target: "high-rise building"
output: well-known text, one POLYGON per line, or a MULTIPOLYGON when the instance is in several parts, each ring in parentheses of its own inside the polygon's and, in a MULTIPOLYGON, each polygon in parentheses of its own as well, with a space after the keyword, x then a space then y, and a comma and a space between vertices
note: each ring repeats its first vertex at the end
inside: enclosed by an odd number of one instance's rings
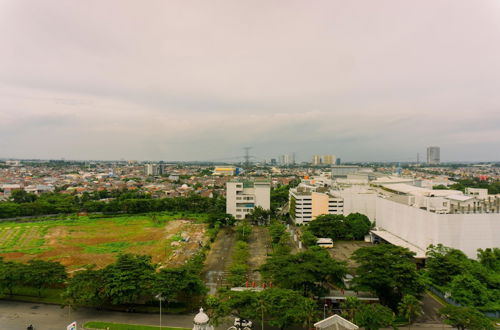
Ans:
POLYGON ((440 162, 440 147, 436 146, 431 146, 427 148, 427 164, 433 165, 441 163, 440 162))
POLYGON ((313 166, 317 166, 322 164, 322 160, 320 155, 314 155, 312 159, 312 164, 313 166))
POLYGON ((145 175, 151 176, 155 176, 162 175, 163 173, 163 166, 158 164, 145 164, 144 167, 144 171, 145 175))
POLYGON ((265 210, 270 210, 270 181, 248 181, 236 180, 234 181, 227 182, 226 187, 226 213, 233 215, 237 219, 244 219, 256 206, 260 206, 265 210))
POLYGON ((292 154, 285 154, 280 156, 279 159, 279 164, 283 166, 294 165, 295 163, 295 153, 290 153, 292 154))
POLYGON ((323 164, 331 165, 335 165, 336 159, 335 155, 324 155, 323 158, 323 164))

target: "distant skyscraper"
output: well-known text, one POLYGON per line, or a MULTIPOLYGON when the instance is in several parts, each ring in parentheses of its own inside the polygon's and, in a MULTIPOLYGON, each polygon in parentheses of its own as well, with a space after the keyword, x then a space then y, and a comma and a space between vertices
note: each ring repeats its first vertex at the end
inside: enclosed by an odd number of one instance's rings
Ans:
POLYGON ((337 158, 335 162, 335 165, 341 165, 341 158, 337 158))
POLYGON ((323 158, 323 164, 334 165, 336 161, 336 159, 335 155, 324 155, 323 158))
POLYGON ((317 166, 317 165, 321 165, 322 161, 321 156, 319 155, 314 155, 312 161, 312 165, 317 166))
POLYGON ((284 155, 284 161, 283 165, 289 165, 290 163, 290 156, 291 155, 288 154, 284 155))
POLYGON ((145 175, 151 176, 155 176, 162 175, 163 173, 163 169, 164 169, 163 165, 153 164, 145 164, 144 167, 144 171, 145 175))
POLYGON ((427 148, 427 164, 433 165, 435 164, 439 164, 440 162, 440 147, 436 146, 431 146, 427 148))

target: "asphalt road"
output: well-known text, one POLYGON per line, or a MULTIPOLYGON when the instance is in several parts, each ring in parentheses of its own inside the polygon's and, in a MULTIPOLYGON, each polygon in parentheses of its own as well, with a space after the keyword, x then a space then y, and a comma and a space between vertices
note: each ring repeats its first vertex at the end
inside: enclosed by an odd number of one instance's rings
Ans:
MULTIPOLYGON (((150 325, 159 325, 159 315, 152 314, 132 313, 105 311, 98 311, 94 309, 81 308, 76 311, 69 312, 67 308, 62 308, 59 306, 0 300, 0 330, 26 330, 27 326, 31 324, 35 327, 35 330, 57 330, 66 329, 66 326, 73 321, 77 321, 79 326, 88 321, 101 321, 150 325)), ((162 320, 162 325, 165 326, 192 328, 194 315, 163 315, 162 320)))

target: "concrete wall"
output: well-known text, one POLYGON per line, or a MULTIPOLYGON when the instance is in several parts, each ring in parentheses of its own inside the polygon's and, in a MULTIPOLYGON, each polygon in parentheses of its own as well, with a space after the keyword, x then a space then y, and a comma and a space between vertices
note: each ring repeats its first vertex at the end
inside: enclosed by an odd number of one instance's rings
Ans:
POLYGON ((437 214, 377 197, 376 200, 376 215, 375 219, 378 227, 382 228, 419 247, 425 250, 430 244, 436 244, 440 243, 446 246, 462 250, 467 255, 472 258, 476 258, 477 248, 500 247, 500 214, 496 213, 484 214, 437 214))
POLYGON ((329 206, 329 197, 327 194, 321 193, 312 192, 311 194, 312 200, 312 219, 314 220, 317 216, 330 213, 328 212, 329 206))
POLYGON ((348 215, 357 212, 366 215, 371 221, 375 221, 375 212, 376 210, 375 205, 376 193, 367 189, 366 187, 360 186, 354 186, 341 191, 340 194, 344 199, 344 215, 348 215))
POLYGON ((255 204, 256 206, 260 206, 261 207, 265 210, 270 210, 270 183, 266 183, 256 182, 254 184, 255 204))

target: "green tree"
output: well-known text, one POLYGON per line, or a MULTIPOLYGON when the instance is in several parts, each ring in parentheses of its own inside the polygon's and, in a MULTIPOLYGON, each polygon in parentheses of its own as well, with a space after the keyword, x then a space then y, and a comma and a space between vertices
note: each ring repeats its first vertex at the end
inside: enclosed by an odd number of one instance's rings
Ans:
POLYGON ((267 210, 265 210, 261 207, 260 206, 256 206, 248 215, 247 213, 246 219, 250 220, 253 224, 262 225, 268 224, 270 220, 271 212, 267 210))
POLYGON ((394 314, 390 308, 383 306, 379 304, 362 304, 356 313, 354 319, 355 324, 368 330, 377 330, 381 328, 392 326, 394 319, 394 314))
POLYGON ((372 223, 367 216, 359 213, 350 213, 345 219, 347 230, 346 238, 348 237, 352 239, 359 240, 363 240, 364 238, 369 232, 372 227, 372 223))
POLYGON ((261 268, 261 272, 266 279, 271 281, 277 286, 302 292, 305 296, 324 293, 326 283, 332 284, 343 287, 343 279, 347 272, 346 264, 332 259, 328 253, 320 248, 313 248, 306 251, 298 253, 294 255, 273 255, 261 268))
POLYGON ((48 261, 40 260, 29 260, 24 270, 25 272, 23 278, 24 285, 30 286, 38 289, 39 296, 41 296, 41 288, 48 288, 56 286, 61 286, 65 282, 67 278, 67 274, 64 266, 57 262, 48 261))
POLYGON ((302 231, 301 240, 303 244, 307 247, 309 247, 316 246, 317 242, 317 238, 311 231, 306 228, 302 231))
POLYGON ((308 224, 308 229, 317 237, 328 237, 334 240, 342 239, 346 238, 347 228, 344 215, 320 215, 313 221, 308 224))
POLYGON ((494 271, 499 272, 500 272, 500 248, 488 248, 484 249, 478 249, 478 251, 477 256, 480 263, 487 268, 494 271))
POLYGON ((349 296, 341 303, 342 315, 342 316, 352 322, 353 322, 356 314, 357 310, 361 307, 362 303, 359 299, 359 298, 351 296, 349 296))
POLYGON ((269 233, 271 237, 271 240, 273 244, 278 244, 280 241, 282 236, 285 235, 289 235, 286 231, 286 226, 280 222, 276 220, 274 220, 269 227, 269 233))
POLYGON ((11 200, 16 203, 24 203, 33 202, 37 200, 37 196, 33 193, 29 193, 22 189, 16 189, 11 192, 10 199, 11 200))
POLYGON ((390 307, 394 310, 397 310, 397 305, 404 295, 409 294, 417 296, 422 292, 424 288, 413 259, 414 253, 405 248, 388 244, 380 244, 373 247, 367 247, 361 248, 355 251, 352 257, 359 265, 356 271, 357 276, 353 279, 353 283, 359 290, 368 290, 376 293, 382 303, 390 307))
POLYGON ((98 307, 103 305, 105 301, 102 293, 105 279, 103 270, 95 270, 93 265, 81 271, 76 272, 68 281, 66 288, 63 294, 63 298, 68 306, 89 306, 98 307))
POLYGON ((240 221, 236 227, 237 236, 238 240, 244 241, 246 242, 248 241, 252 230, 252 226, 250 225, 246 219, 241 221, 240 221))
POLYGON ((452 280, 453 276, 461 274, 465 272, 467 266, 468 260, 467 256, 459 250, 449 248, 439 244, 435 246, 433 245, 429 246, 426 253, 427 257, 426 264, 427 273, 433 282, 438 285, 444 285, 448 283, 452 280))
POLYGON ((188 266, 184 266, 182 267, 169 269, 165 268, 161 269, 155 276, 154 287, 154 294, 160 294, 165 299, 167 303, 170 302, 179 301, 182 297, 184 299, 205 294, 207 290, 198 272, 192 270, 192 268, 188 266))
POLYGON ((401 301, 399 302, 398 307, 399 314, 407 319, 410 324, 419 316, 422 315, 422 303, 415 296, 409 295, 405 295, 401 301))
POLYGON ((107 300, 113 304, 119 304, 136 303, 142 300, 147 299, 152 295, 152 288, 155 268, 151 261, 151 257, 142 255, 123 254, 118 256, 117 261, 103 269, 105 279, 104 284, 103 293, 107 300))
POLYGON ((464 306, 477 306, 477 307, 486 305, 489 300, 489 296, 488 289, 485 285, 469 274, 459 275, 455 276, 449 285, 450 292, 453 299, 459 303, 464 306))
POLYGON ((316 316, 313 309, 314 303, 311 299, 305 298, 295 291, 285 289, 273 288, 262 291, 261 294, 265 303, 265 310, 267 311, 266 320, 269 325, 276 327, 280 329, 284 329, 294 324, 301 325, 305 322, 308 322, 316 316))
POLYGON ((8 291, 10 296, 14 295, 13 294, 13 289, 17 286, 22 285, 24 281, 24 275, 26 271, 27 266, 21 263, 10 261, 5 262, 3 259, 0 259, 0 288, 1 292, 8 291))
POLYGON ((448 305, 439 310, 439 313, 445 318, 444 322, 455 327, 460 330, 468 329, 473 330, 494 330, 495 328, 490 320, 481 313, 473 308, 467 307, 463 307, 448 305))
POLYGON ((21 212, 21 207, 17 203, 7 202, 0 202, 0 218, 9 218, 19 216, 21 212))

